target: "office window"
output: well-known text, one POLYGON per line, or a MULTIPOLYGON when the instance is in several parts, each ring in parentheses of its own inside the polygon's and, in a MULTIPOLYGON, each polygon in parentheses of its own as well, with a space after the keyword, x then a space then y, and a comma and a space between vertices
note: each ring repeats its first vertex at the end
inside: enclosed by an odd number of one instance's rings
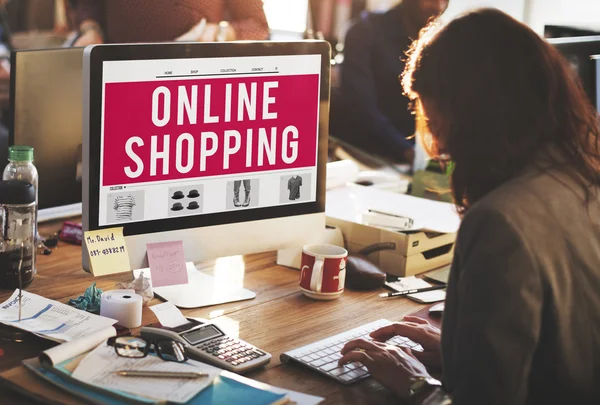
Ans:
POLYGON ((271 30, 289 31, 298 32, 304 32, 306 28, 308 7, 308 0, 264 0, 264 10, 271 30))

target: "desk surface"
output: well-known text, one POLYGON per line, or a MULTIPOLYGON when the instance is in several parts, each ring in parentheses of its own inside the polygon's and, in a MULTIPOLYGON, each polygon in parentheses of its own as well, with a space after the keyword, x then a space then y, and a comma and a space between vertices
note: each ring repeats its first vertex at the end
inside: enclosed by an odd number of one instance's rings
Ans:
MULTIPOLYGON (((325 397, 325 404, 384 404, 397 402, 389 392, 372 379, 368 379, 354 385, 346 387, 297 365, 282 364, 278 357, 283 352, 382 318, 394 321, 426 307, 403 298, 382 299, 377 296, 377 292, 359 292, 346 290, 339 299, 332 301, 315 301, 304 296, 298 289, 298 271, 276 265, 274 252, 246 256, 214 269, 211 262, 198 267, 225 280, 229 277, 244 278, 244 287, 257 292, 256 298, 252 300, 182 311, 187 317, 211 318, 233 336, 237 336, 271 353, 273 358, 266 368, 252 372, 246 376, 260 381, 285 388, 325 397)), ((130 273, 95 278, 81 269, 81 247, 61 243, 50 256, 38 255, 38 274, 27 291, 66 303, 69 298, 78 297, 94 280, 102 290, 112 290, 117 282, 131 280, 130 273)), ((0 348, 4 353, 0 359, 0 371, 17 365, 22 359, 35 356, 50 344, 36 337, 27 342, 19 344, 0 341, 0 348)), ((0 386, 0 395, 3 404, 27 404, 32 402, 0 386)), ((158 322, 152 311, 144 306, 143 325, 158 322)), ((0 302, 6 300, 13 291, 0 290, 0 302)), ((41 230, 41 234, 49 234, 47 225, 41 230)), ((159 304, 160 300, 154 299, 149 305, 159 304)))

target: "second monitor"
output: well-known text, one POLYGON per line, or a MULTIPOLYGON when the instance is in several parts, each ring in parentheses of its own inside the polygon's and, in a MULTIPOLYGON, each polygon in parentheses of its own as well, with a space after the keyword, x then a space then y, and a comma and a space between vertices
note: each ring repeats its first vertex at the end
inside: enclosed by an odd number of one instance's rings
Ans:
POLYGON ((585 36, 581 37, 548 39, 548 42, 557 48, 557 49, 567 60, 574 72, 578 75, 582 85, 592 103, 596 106, 598 102, 596 91, 596 78, 595 65, 592 56, 600 54, 600 36, 585 36))
POLYGON ((34 161, 40 177, 38 194, 39 221, 60 217, 81 215, 81 166, 82 128, 81 81, 83 57, 83 48, 67 49, 29 50, 13 52, 11 58, 11 129, 9 141, 11 145, 27 145, 34 148, 34 161))

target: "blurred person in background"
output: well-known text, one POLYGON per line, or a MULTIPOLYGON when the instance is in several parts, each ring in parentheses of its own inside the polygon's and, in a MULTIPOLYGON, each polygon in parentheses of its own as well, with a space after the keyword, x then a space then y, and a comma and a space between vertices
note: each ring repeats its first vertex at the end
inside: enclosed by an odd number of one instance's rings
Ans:
POLYGON ((165 42, 178 40, 207 42, 229 40, 264 40, 269 38, 269 29, 261 0, 72 0, 72 5, 75 24, 80 30, 80 37, 74 42, 74 46, 83 46, 106 43, 165 42))
POLYGON ((413 40, 417 39, 420 31, 430 19, 438 17, 447 9, 450 0, 405 0, 385 13, 363 13, 349 30, 345 38, 344 61, 341 67, 341 82, 339 91, 332 99, 331 134, 364 150, 397 161, 412 161, 414 154, 414 140, 410 139, 415 131, 415 120, 409 109, 409 100, 403 94, 398 77, 403 73, 405 54, 413 40))

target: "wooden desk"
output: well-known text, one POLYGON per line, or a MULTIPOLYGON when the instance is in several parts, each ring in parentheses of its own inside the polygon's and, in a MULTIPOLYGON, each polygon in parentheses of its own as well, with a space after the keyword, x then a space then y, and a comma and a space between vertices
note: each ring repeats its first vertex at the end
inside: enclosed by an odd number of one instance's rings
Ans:
MULTIPOLYGON (((225 265, 220 263, 216 271, 222 279, 243 277, 245 287, 256 292, 258 297, 251 300, 183 311, 186 316, 213 319, 233 336, 237 336, 271 353, 273 358, 266 368, 250 373, 248 377, 267 383, 290 389, 324 397, 327 404, 390 404, 399 402, 386 390, 371 378, 347 387, 300 366, 291 364, 281 364, 279 357, 282 352, 289 350, 378 319, 397 320, 426 307, 406 299, 382 299, 377 296, 377 292, 359 292, 346 290, 339 299, 332 301, 315 301, 304 296, 298 289, 298 271, 275 265, 275 252, 245 256, 225 265)), ((130 273, 96 278, 81 269, 81 248, 61 242, 50 256, 38 256, 38 274, 27 291, 66 303, 68 299, 78 297, 94 280, 103 291, 113 289, 116 282, 131 280, 130 273)), ((15 366, 24 358, 33 357, 50 345, 47 341, 36 338, 20 344, 0 341, 4 354, 0 359, 0 370, 15 366)), ((3 404, 22 404, 35 403, 1 386, 0 395, 3 404)), ((143 325, 158 322, 153 312, 144 306, 143 325)), ((6 300, 13 291, 0 290, 0 302, 6 300)), ((205 264, 207 271, 215 273, 210 264, 205 264)), ((160 300, 154 299, 149 305, 159 304, 160 300)))

